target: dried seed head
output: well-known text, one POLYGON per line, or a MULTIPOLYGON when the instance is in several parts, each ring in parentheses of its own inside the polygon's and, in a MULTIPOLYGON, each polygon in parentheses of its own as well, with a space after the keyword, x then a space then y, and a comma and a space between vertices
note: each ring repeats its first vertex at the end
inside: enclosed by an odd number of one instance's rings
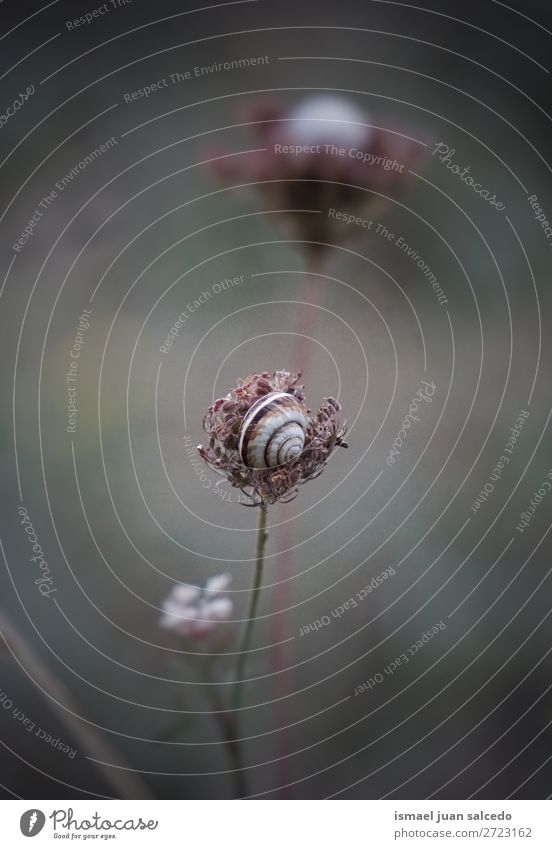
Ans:
POLYGON ((298 486, 320 475, 334 447, 344 444, 345 425, 340 422, 340 404, 333 398, 325 399, 319 410, 312 416, 305 406, 304 386, 299 385, 300 373, 293 374, 286 371, 276 371, 271 375, 265 372, 252 374, 242 381, 223 398, 214 402, 204 419, 204 428, 209 436, 208 446, 198 446, 198 452, 209 466, 226 477, 231 485, 242 490, 247 497, 249 505, 264 505, 292 500, 297 494, 298 486), (288 428, 283 443, 284 448, 289 448, 293 436, 289 430, 289 422, 285 421, 278 409, 278 403, 285 403, 288 409, 295 407, 304 412, 304 419, 299 415, 293 415, 293 424, 303 427, 303 446, 301 452, 289 451, 282 456, 292 457, 289 461, 275 465, 270 458, 275 456, 270 446, 271 434, 262 431, 267 428, 288 428), (256 455, 243 453, 244 427, 250 428, 254 424, 252 439, 260 438, 265 467, 252 465, 244 460, 256 455), (247 416, 254 404, 259 413, 247 416), (266 396, 266 405, 261 399, 266 396))

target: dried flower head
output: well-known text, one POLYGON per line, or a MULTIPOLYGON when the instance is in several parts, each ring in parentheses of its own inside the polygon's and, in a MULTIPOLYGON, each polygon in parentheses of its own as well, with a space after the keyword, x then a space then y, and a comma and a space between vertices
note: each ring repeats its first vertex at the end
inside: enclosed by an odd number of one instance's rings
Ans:
POLYGON ((159 621, 160 627, 173 631, 182 637, 188 637, 197 638, 202 637, 213 631, 218 623, 229 619, 233 610, 233 602, 226 596, 222 594, 228 587, 231 581, 231 576, 227 574, 222 574, 208 579, 204 588, 186 584, 176 584, 162 605, 163 612, 159 621))
POLYGON ((331 208, 372 214, 386 203, 378 193, 386 194, 394 187, 405 180, 409 168, 416 164, 424 148, 402 133, 373 126, 371 116, 367 114, 352 100, 341 95, 317 95, 307 96, 290 109, 267 99, 258 100, 246 117, 255 124, 254 131, 262 149, 242 157, 222 157, 215 160, 214 167, 220 178, 232 179, 236 178, 259 182, 270 209, 286 209, 283 218, 286 228, 296 238, 305 242, 305 249, 316 257, 324 250, 324 244, 350 235, 353 231, 326 213, 331 208), (300 210, 322 210, 322 215, 308 215, 300 210))
POLYGON ((340 404, 332 398, 326 398, 314 416, 304 406, 304 387, 298 384, 300 373, 295 374, 285 371, 276 371, 271 375, 267 372, 251 374, 210 407, 202 425, 210 438, 207 446, 198 445, 198 452, 210 467, 226 477, 231 485, 242 490, 248 499, 248 504, 257 506, 290 501, 297 495, 298 486, 319 476, 335 446, 344 446, 345 425, 340 422, 340 404))

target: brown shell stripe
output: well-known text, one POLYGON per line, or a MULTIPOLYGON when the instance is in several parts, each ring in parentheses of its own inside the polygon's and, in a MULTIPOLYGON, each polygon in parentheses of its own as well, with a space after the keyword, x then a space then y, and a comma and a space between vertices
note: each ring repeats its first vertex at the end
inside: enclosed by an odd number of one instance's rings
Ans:
MULTIPOLYGON (((288 420, 290 421, 283 422, 271 435, 265 447, 264 454, 265 465, 269 466, 268 459, 270 447, 272 442, 282 429, 288 427, 292 424, 298 424, 302 431, 302 423, 298 420, 288 420)), ((290 436, 284 441, 280 447, 281 450, 285 444, 294 438, 290 436)))
MULTIPOLYGON (((260 430, 258 426, 269 412, 277 411, 282 406, 295 407, 297 401, 287 393, 277 393, 262 397, 250 408, 242 425, 243 429, 239 448, 241 458, 246 465, 248 460, 250 442, 259 434, 260 430)), ((265 450, 265 464, 266 462, 266 448, 265 450)))

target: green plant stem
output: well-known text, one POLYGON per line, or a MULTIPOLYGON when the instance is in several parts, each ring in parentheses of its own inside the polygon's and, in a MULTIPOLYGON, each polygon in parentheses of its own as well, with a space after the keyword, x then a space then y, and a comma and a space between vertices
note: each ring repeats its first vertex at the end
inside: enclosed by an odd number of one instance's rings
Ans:
POLYGON ((259 506, 259 513, 254 580, 247 618, 238 655, 232 698, 232 707, 234 711, 240 708, 243 683, 243 678, 258 602, 261 586, 266 538, 267 510, 265 506, 259 506))
POLYGON ((226 708, 220 697, 218 688, 207 670, 203 670, 203 680, 205 691, 214 709, 214 716, 220 728, 224 742, 227 748, 228 754, 232 769, 232 776, 235 784, 236 798, 244 798, 247 793, 245 775, 239 739, 239 732, 236 713, 226 708))
POLYGON ((237 798, 245 798, 247 794, 246 778, 240 743, 238 707, 240 707, 243 678, 258 602, 261 585, 266 537, 267 510, 262 505, 259 509, 259 514, 254 581, 247 618, 237 658, 235 677, 230 699, 230 708, 227 708, 221 698, 217 684, 213 681, 208 667, 203 666, 198 671, 207 696, 214 709, 213 715, 219 726, 230 760, 237 798))

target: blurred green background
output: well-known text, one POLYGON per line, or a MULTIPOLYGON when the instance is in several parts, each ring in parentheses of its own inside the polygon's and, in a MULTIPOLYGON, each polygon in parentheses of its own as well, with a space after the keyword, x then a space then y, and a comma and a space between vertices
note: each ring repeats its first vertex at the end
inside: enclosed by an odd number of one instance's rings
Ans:
MULTIPOLYGON (((224 626, 214 673, 226 693, 252 578, 256 517, 223 482, 219 494, 197 477, 182 440, 203 441, 202 418, 212 400, 253 370, 302 369, 310 408, 337 394, 349 423, 349 450, 335 453, 322 477, 302 489, 296 501, 270 509, 267 563, 241 724, 250 793, 295 798, 347 797, 458 798, 546 797, 550 791, 550 763, 517 789, 542 764, 549 745, 549 641, 549 510, 546 498, 523 535, 514 528, 550 469, 549 247, 530 210, 523 187, 551 211, 549 85, 540 64, 549 64, 549 34, 522 15, 551 26, 547 4, 441 3, 423 12, 393 3, 242 4, 169 18, 194 8, 185 2, 135 3, 70 33, 63 22, 88 10, 84 3, 58 3, 4 38, 3 64, 6 70, 56 32, 61 35, 17 66, 1 83, 6 106, 30 82, 38 92, 2 130, 2 281, 14 257, 12 247, 42 197, 84 156, 113 135, 119 142, 59 195, 12 266, 0 303, 2 355, 2 608, 48 674, 54 676, 158 798, 226 798, 233 793, 224 746, 199 680, 196 653, 213 649, 181 643, 158 627, 160 606, 175 581, 202 584, 210 575, 231 571, 236 623, 224 626), (220 185, 206 161, 216 144, 233 153, 260 146, 244 112, 271 92, 286 109, 314 89, 347 92, 377 126, 398 128, 430 145, 417 173, 372 215, 424 257, 449 297, 445 311, 410 258, 376 234, 356 231, 326 252, 306 364, 291 361, 300 305, 307 290, 304 254, 268 212, 259 188, 220 185), (269 65, 204 76, 127 105, 123 95, 178 71, 243 56, 267 54, 269 65), (28 510, 57 585, 56 603, 39 595, 17 509, 21 501, 28 510), (501 215, 461 184, 430 152, 440 140, 507 204, 501 215), (81 309, 93 309, 78 367, 78 432, 67 434, 65 378, 81 309), (392 470, 384 460, 422 377, 438 387, 392 470), (492 497, 475 516, 470 508, 500 456, 521 409, 531 411, 511 460, 492 497), (369 692, 354 697, 354 688, 383 669, 441 619, 448 626, 409 663, 369 692), (331 625, 300 638, 300 629, 347 600, 391 565, 397 574, 331 625), (185 306, 219 281, 242 275, 243 283, 211 297, 189 317, 168 355, 158 350, 185 306), (344 57, 283 62, 282 56, 344 57)), ((0 713, 6 792, 38 798, 120 794, 116 781, 98 771, 77 739, 75 761, 32 738, 7 711, 0 713)), ((1 690, 36 721, 69 739, 63 716, 4 651, 1 690)), ((7 3, 0 12, 5 34, 38 5, 7 3)))

